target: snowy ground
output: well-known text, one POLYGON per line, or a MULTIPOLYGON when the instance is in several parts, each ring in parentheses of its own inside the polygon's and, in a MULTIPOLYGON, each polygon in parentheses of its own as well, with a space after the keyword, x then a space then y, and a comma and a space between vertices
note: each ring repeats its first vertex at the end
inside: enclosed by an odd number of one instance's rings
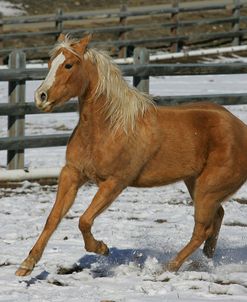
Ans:
POLYGON ((0 3, 0 12, 1 14, 2 12, 3 16, 17 16, 22 15, 26 13, 24 9, 23 8, 22 4, 13 4, 8 1, 1 0, 0 3))
POLYGON ((247 273, 246 200, 247 192, 244 188, 229 202, 224 205, 226 213, 219 240, 218 247, 214 260, 208 261, 199 249, 183 266, 177 274, 166 272, 159 276, 162 266, 189 240, 193 225, 193 208, 185 188, 180 184, 158 189, 141 189, 128 188, 103 215, 97 219, 93 231, 96 237, 107 242, 111 250, 108 257, 85 253, 81 236, 77 226, 79 217, 89 204, 96 191, 95 186, 85 186, 80 192, 72 209, 63 221, 47 247, 43 257, 30 277, 18 278, 13 275, 17 266, 30 249, 40 232, 54 200, 56 187, 44 187, 26 182, 19 189, 1 189, 0 234, 0 301, 88 301, 177 301, 247 301, 247 273))
MULTIPOLYGON (((185 187, 181 183, 157 189, 141 189, 127 188, 108 210, 97 219, 93 231, 97 238, 105 241, 110 247, 110 257, 97 256, 85 252, 81 236, 77 227, 79 217, 89 204, 97 189, 95 186, 86 186, 81 189, 72 209, 63 221, 46 248, 44 255, 31 276, 23 278, 14 277, 14 273, 18 265, 27 254, 40 232, 53 203, 56 187, 47 187, 24 182, 22 187, 16 189, 4 188, 0 189, 0 219, 1 223, 0 234, 0 301, 89 301, 140 301, 144 302, 177 301, 247 301, 247 235, 246 231, 247 197, 247 188, 246 184, 224 207, 226 212, 215 257, 210 262, 199 250, 184 264, 179 272, 175 274, 165 272, 159 277, 163 265, 189 240, 193 226, 193 208, 185 187)), ((151 93, 158 95, 198 94, 232 92, 247 92, 247 75, 230 76, 184 77, 164 77, 151 80, 151 93)), ((77 121, 77 113, 27 116, 26 135, 34 134, 71 132, 77 121)), ((46 167, 63 165, 65 148, 61 148, 35 149, 26 151, 26 166, 35 167, 46 167)), ((247 106, 233 106, 229 109, 247 123, 247 106)), ((5 102, 7 98, 7 84, 0 82, 0 102, 5 102)), ((38 86, 38 82, 28 83, 27 99, 32 101, 34 89, 38 86)), ((7 136, 6 118, 0 117, 0 136, 7 136)), ((0 152, 0 169, 6 165, 6 152, 0 152)))

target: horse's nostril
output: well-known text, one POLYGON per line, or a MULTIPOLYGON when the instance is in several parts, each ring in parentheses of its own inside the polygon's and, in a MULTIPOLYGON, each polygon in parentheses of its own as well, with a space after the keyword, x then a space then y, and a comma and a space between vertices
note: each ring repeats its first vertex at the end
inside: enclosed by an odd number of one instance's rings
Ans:
POLYGON ((42 102, 46 101, 47 99, 47 94, 44 92, 43 91, 40 95, 40 98, 42 102))

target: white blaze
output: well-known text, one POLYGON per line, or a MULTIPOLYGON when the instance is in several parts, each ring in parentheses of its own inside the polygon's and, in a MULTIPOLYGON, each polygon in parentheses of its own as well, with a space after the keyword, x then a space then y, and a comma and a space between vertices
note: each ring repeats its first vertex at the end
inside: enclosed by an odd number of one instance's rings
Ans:
POLYGON ((52 61, 51 67, 48 74, 47 74, 46 78, 42 84, 39 88, 40 92, 42 90, 47 91, 53 84, 54 83, 57 70, 61 64, 65 61, 65 57, 62 52, 52 61))

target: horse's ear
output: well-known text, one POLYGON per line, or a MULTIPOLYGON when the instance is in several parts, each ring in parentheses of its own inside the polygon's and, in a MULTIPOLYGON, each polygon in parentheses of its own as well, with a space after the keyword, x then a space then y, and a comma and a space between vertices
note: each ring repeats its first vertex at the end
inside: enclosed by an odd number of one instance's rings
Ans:
POLYGON ((81 41, 83 40, 85 44, 86 43, 88 45, 92 39, 93 35, 94 34, 90 33, 88 34, 84 37, 83 37, 81 41))
POLYGON ((92 34, 89 34, 84 37, 78 42, 73 46, 75 47, 77 52, 81 54, 84 54, 86 49, 92 38, 92 34))
POLYGON ((65 35, 62 33, 61 32, 57 40, 59 42, 63 42, 65 39, 65 35))

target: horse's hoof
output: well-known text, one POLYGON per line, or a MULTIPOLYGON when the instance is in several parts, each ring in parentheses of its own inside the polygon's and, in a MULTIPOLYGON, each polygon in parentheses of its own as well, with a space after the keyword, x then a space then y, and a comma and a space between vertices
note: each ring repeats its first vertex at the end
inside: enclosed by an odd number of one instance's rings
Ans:
POLYGON ((20 277, 25 276, 31 275, 30 274, 32 271, 32 269, 25 268, 19 267, 15 273, 15 275, 20 277))
POLYGON ((164 268, 165 268, 166 271, 173 272, 177 272, 179 268, 180 267, 176 261, 171 261, 167 263, 164 268))
POLYGON ((210 259, 213 258, 214 252, 215 252, 215 248, 213 248, 209 245, 205 244, 204 248, 203 249, 203 253, 206 257, 210 259))
POLYGON ((109 254, 109 250, 107 246, 103 241, 99 241, 96 249, 96 253, 101 255, 108 256, 109 254))
POLYGON ((106 245, 106 250, 105 250, 103 255, 106 256, 108 256, 110 252, 109 253, 109 249, 106 245))
POLYGON ((30 275, 30 274, 32 271, 36 263, 36 262, 33 257, 29 255, 21 264, 19 268, 17 270, 15 274, 17 276, 26 276, 30 275))

